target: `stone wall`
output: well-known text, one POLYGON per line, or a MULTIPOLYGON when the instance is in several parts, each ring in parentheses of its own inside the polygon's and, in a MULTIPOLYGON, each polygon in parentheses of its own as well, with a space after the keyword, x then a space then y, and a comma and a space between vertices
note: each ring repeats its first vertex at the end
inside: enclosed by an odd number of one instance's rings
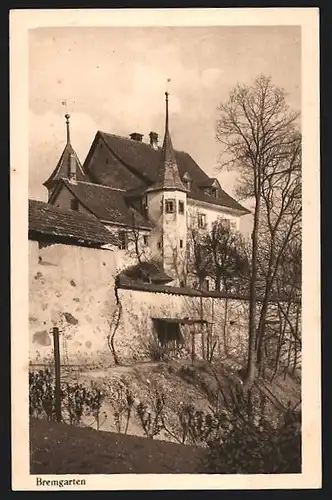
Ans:
POLYGON ((47 245, 30 240, 30 295, 29 327, 30 343, 30 361, 34 364, 52 362, 53 354, 52 328, 57 325, 60 330, 60 343, 62 362, 69 364, 90 364, 95 366, 106 367, 115 363, 107 337, 114 332, 114 344, 118 358, 123 364, 151 358, 151 348, 156 345, 156 325, 152 318, 204 319, 211 325, 204 328, 199 325, 181 326, 181 330, 185 343, 184 348, 177 355, 190 357, 192 346, 192 332, 195 327, 195 355, 199 358, 206 354, 208 333, 216 356, 234 355, 238 358, 244 358, 246 353, 248 324, 248 300, 207 296, 202 297, 176 293, 136 290, 119 288, 115 294, 115 276, 122 266, 117 252, 104 249, 96 249, 58 244, 47 245))
POLYGON ((191 350, 191 333, 195 328, 195 355, 200 358, 203 356, 202 345, 203 340, 205 354, 208 333, 212 335, 213 343, 216 343, 215 350, 216 355, 223 355, 225 351, 225 339, 228 353, 237 352, 237 356, 244 355, 246 344, 248 309, 248 301, 209 297, 200 297, 154 292, 120 289, 119 298, 122 305, 122 312, 121 319, 115 339, 115 345, 123 357, 130 359, 138 359, 148 356, 148 343, 156 338, 156 330, 153 318, 186 318, 198 320, 202 318, 212 324, 203 328, 198 324, 194 326, 184 325, 180 327, 186 343, 187 355, 191 350))
POLYGON ((53 326, 58 326, 60 330, 60 344, 64 355, 68 354, 69 362, 76 363, 86 362, 97 363, 104 357, 108 357, 106 337, 109 328, 108 321, 115 307, 114 280, 116 263, 114 253, 109 250, 104 250, 58 244, 46 245, 30 240, 29 293, 29 323, 30 345, 30 360, 35 363, 43 363, 52 358, 53 352, 51 331, 53 326), (67 345, 63 345, 65 338, 67 345))

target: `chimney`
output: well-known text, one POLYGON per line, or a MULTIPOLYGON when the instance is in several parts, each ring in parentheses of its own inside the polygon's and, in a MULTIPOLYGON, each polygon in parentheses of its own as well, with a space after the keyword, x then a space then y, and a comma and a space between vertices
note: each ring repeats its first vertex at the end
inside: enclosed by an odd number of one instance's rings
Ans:
POLYGON ((76 183, 76 162, 75 158, 73 154, 71 154, 69 160, 69 180, 73 182, 74 183, 76 183))
POLYGON ((151 131, 149 134, 150 140, 150 146, 154 149, 158 149, 158 134, 155 132, 151 131))
POLYGON ((131 133, 130 136, 131 139, 136 141, 138 142, 142 142, 143 136, 144 135, 136 132, 133 133, 131 133))

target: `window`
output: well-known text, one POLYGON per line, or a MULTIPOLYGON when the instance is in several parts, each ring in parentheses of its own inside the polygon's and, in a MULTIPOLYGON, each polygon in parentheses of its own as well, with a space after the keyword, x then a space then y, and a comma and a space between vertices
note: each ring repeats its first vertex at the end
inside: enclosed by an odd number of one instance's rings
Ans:
POLYGON ((179 209, 178 207, 179 214, 184 214, 184 203, 183 201, 179 201, 179 209))
POLYGON ((184 185, 187 190, 191 190, 191 180, 184 180, 184 185))
POLYGON ((185 172, 185 173, 183 177, 183 183, 186 189, 189 190, 191 189, 191 178, 189 174, 187 173, 189 172, 185 172))
POLYGON ((143 241, 144 245, 148 245, 148 235, 143 235, 143 241))
POLYGON ((148 208, 147 203, 147 198, 146 196, 142 198, 141 203, 141 207, 142 213, 146 213, 148 208))
POLYGON ((166 322, 161 319, 159 320, 154 320, 158 340, 161 345, 166 347, 171 351, 176 351, 178 348, 183 346, 185 342, 180 327, 179 323, 166 322))
POLYGON ((183 241, 184 240, 180 239, 179 244, 180 248, 183 248, 183 241))
POLYGON ((206 226, 206 214, 205 214, 201 213, 203 214, 198 214, 198 227, 201 228, 205 228, 206 226))
POLYGON ((209 279, 206 279, 205 282, 205 290, 208 291, 209 291, 209 287, 210 289, 209 284, 209 279))
POLYGON ((158 241, 158 249, 161 249, 161 241, 158 241))
POLYGON ((119 235, 118 233, 119 239, 119 249, 124 250, 128 248, 128 236, 126 232, 124 231, 119 231, 119 235))
POLYGON ((165 203, 165 212, 168 213, 174 213, 175 211, 175 200, 166 200, 165 203))
POLYGON ((77 199, 76 200, 75 198, 70 200, 70 208, 73 210, 78 211, 79 207, 79 203, 77 199))
POLYGON ((217 198, 217 189, 213 187, 212 189, 211 187, 211 196, 214 196, 212 197, 217 198))

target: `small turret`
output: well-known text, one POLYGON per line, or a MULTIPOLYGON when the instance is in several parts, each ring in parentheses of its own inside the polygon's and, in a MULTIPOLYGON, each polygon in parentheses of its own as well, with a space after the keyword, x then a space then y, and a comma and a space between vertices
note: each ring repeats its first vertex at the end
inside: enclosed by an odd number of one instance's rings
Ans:
POLYGON ((71 144, 70 131, 70 116, 67 112, 65 116, 66 122, 66 144, 64 149, 55 169, 53 171, 50 177, 43 184, 48 190, 49 196, 49 200, 58 182, 62 179, 67 179, 74 183, 80 180, 84 181, 89 180, 87 175, 84 172, 83 168, 77 155, 71 144))

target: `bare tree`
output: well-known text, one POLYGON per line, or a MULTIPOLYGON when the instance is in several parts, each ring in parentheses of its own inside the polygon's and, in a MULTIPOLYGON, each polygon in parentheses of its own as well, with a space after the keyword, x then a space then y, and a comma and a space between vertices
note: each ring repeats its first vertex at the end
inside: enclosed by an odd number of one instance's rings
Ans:
POLYGON ((211 264, 211 254, 206 244, 206 231, 203 232, 193 225, 188 228, 188 237, 187 260, 188 264, 187 266, 189 274, 197 279, 199 289, 202 289, 205 281, 209 275, 211 264))
MULTIPOLYGON (((229 100, 218 107, 220 114, 217 124, 217 138, 223 146, 223 150, 221 158, 221 167, 235 169, 240 173, 237 189, 237 194, 243 199, 252 199, 254 203, 252 241, 248 344, 248 358, 246 374, 244 382, 245 387, 250 388, 256 376, 257 360, 257 324, 256 320, 257 308, 257 286, 260 231, 263 214, 262 202, 269 200, 266 190, 271 194, 276 192, 277 186, 284 183, 284 176, 288 175, 289 165, 285 168, 285 162, 293 153, 293 144, 299 142, 294 132, 298 113, 291 111, 287 105, 285 92, 273 85, 270 78, 259 76, 252 86, 244 85, 239 85, 231 92, 229 100)), ((263 327, 263 322, 259 322, 259 331, 263 327)))
MULTIPOLYGON (((289 242, 283 253, 275 282, 275 286, 277 297, 277 305, 280 324, 284 323, 284 329, 289 332, 288 337, 290 355, 288 361, 291 361, 291 354, 293 354, 292 365, 292 373, 294 374, 300 359, 300 353, 302 344, 300 330, 301 289, 301 281, 302 277, 301 268, 301 242, 299 238, 294 238, 289 242)), ((275 371, 277 370, 280 359, 282 342, 279 342, 278 356, 275 363, 275 371)), ((287 369, 291 368, 287 362, 287 369)))
POLYGON ((204 240, 204 245, 207 252, 211 257, 209 269, 210 276, 214 278, 216 290, 220 291, 222 289, 226 292, 234 291, 239 285, 240 280, 245 276, 248 268, 248 264, 245 253, 242 247, 242 239, 238 233, 231 228, 227 220, 219 218, 212 224, 211 230, 206 233, 204 240))
POLYGON ((282 144, 281 148, 283 153, 275 164, 270 165, 263 179, 262 200, 262 219, 260 235, 258 246, 261 256, 264 256, 261 267, 263 271, 264 281, 262 300, 256 339, 257 360, 258 366, 262 362, 265 325, 271 294, 276 291, 276 279, 287 248, 292 241, 300 238, 301 232, 301 216, 302 212, 301 193, 301 137, 297 132, 291 139, 290 143, 286 145, 282 144))
POLYGON ((131 210, 131 219, 132 223, 129 231, 128 232, 128 248, 130 256, 140 264, 143 261, 147 261, 150 257, 148 250, 148 246, 144 242, 144 236, 147 236, 145 231, 143 231, 136 221, 137 217, 134 210, 131 210))

